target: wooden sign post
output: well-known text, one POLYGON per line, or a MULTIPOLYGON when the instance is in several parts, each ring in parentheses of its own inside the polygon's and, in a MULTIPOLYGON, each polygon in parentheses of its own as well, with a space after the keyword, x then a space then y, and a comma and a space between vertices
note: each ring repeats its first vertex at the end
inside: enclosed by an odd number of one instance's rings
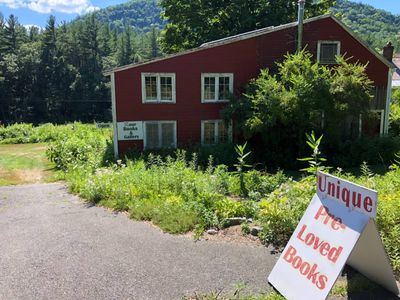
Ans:
POLYGON ((346 262, 361 273, 397 295, 399 290, 388 259, 374 221, 377 207, 377 192, 319 171, 317 177, 317 191, 280 257, 268 278, 269 282, 284 296, 288 299, 326 299, 346 262))

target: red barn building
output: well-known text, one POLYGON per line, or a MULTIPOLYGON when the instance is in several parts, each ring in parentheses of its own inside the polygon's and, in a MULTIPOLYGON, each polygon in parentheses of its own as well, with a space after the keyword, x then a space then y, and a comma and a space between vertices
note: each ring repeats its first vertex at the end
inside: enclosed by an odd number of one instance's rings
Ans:
MULTIPOLYGON (((276 61, 282 61, 285 54, 296 51, 297 22, 274 27, 269 27, 206 43, 197 48, 147 62, 133 64, 117 68, 106 73, 111 76, 112 88, 112 102, 114 126, 115 154, 122 153, 131 148, 144 149, 181 146, 200 143, 213 144, 229 140, 233 132, 222 122, 221 113, 230 93, 240 94, 250 79, 257 77, 261 68, 274 68, 276 61)), ((375 86, 375 100, 371 109, 376 110, 378 122, 373 130, 380 134, 388 132, 388 121, 393 64, 387 59, 374 51, 352 33, 349 29, 333 16, 325 15, 305 20, 303 31, 303 43, 320 64, 334 64, 336 54, 345 54, 354 61, 359 61, 364 64, 368 63, 367 73, 375 86)))

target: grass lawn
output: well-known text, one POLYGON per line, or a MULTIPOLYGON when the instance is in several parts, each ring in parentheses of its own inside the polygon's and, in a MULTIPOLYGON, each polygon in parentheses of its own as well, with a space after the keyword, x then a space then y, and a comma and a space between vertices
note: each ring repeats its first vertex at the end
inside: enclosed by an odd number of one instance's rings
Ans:
POLYGON ((12 144, 13 145, 0 145, 0 186, 11 185, 34 183, 47 182, 55 181, 55 174, 53 171, 53 164, 48 161, 45 154, 46 148, 46 144, 20 144, 16 145, 12 144))

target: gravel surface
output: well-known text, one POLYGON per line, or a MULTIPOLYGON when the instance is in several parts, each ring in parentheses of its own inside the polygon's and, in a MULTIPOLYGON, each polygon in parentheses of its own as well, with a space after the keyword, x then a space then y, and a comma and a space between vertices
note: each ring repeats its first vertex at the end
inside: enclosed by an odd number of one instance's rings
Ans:
MULTIPOLYGON (((0 187, 0 299, 10 300, 17 299, 56 299, 180 299, 185 296, 222 290, 231 293, 239 283, 247 283, 248 292, 271 292, 266 279, 277 259, 267 248, 256 244, 250 244, 215 241, 206 241, 194 242, 190 235, 175 236, 164 233, 147 223, 131 221, 125 214, 117 214, 100 207, 89 206, 77 197, 69 194, 63 184, 38 184, 34 185, 7 187, 0 187)), ((349 299, 399 299, 383 290, 379 290, 372 293, 359 293, 349 295, 349 299)), ((347 299, 340 297, 332 297, 329 299, 347 299)), ((347 280, 342 275, 339 280, 347 280)))
POLYGON ((69 194, 65 186, 60 184, 41 184, 0 188, 0 299, 179 299, 185 295, 191 295, 195 292, 209 292, 221 289, 229 291, 238 283, 245 282, 252 291, 270 291, 266 279, 276 260, 265 247, 221 242, 195 242, 187 236, 174 236, 163 233, 149 224, 131 221, 123 214, 116 214, 100 207, 89 207, 78 198, 69 194))

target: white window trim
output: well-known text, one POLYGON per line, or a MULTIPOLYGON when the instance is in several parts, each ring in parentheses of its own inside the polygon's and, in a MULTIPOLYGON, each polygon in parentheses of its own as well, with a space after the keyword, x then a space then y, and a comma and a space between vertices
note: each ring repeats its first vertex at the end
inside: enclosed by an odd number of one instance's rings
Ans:
POLYGON ((204 103, 224 103, 229 102, 229 99, 218 99, 219 95, 218 96, 218 91, 219 77, 228 77, 230 78, 230 82, 229 89, 230 93, 233 93, 233 89, 234 75, 233 73, 202 73, 201 76, 201 102, 204 103), (213 77, 216 79, 215 94, 215 98, 213 99, 205 99, 205 94, 204 87, 205 77, 213 77))
MULTIPOLYGON (((213 144, 205 144, 204 141, 204 136, 205 124, 210 123, 214 123, 214 139, 217 141, 219 139, 218 134, 218 122, 223 122, 225 121, 221 119, 218 119, 214 120, 202 120, 201 123, 201 144, 207 146, 217 145, 215 143, 213 144)), ((228 127, 228 141, 231 142, 232 142, 232 121, 230 121, 228 127)))
MULTIPOLYGON (((317 52, 317 62, 320 63, 321 48, 321 44, 336 44, 338 45, 337 50, 337 54, 335 55, 340 55, 341 51, 341 43, 340 41, 324 40, 320 40, 318 41, 317 52)), ((323 63, 321 64, 327 65, 332 64, 336 64, 334 63, 323 63)))
MULTIPOLYGON (((148 149, 147 142, 147 138, 146 125, 149 124, 158 124, 159 128, 160 129, 162 123, 163 124, 173 124, 174 126, 173 135, 174 141, 173 148, 176 148, 177 146, 177 121, 167 120, 157 120, 155 121, 144 121, 143 127, 144 135, 143 140, 144 144, 144 148, 145 150, 148 149)), ((161 130, 159 130, 158 133, 159 137, 158 135, 159 144, 162 138, 162 134, 161 130)), ((158 146, 160 147, 154 148, 149 148, 152 149, 162 149, 161 145, 158 146)))
POLYGON ((174 73, 141 73, 142 93, 142 103, 176 103, 176 74, 174 73), (157 99, 155 100, 147 100, 146 97, 146 91, 145 80, 146 76, 157 77, 157 99), (172 79, 172 100, 161 100, 161 82, 160 78, 163 77, 171 77, 172 79))

